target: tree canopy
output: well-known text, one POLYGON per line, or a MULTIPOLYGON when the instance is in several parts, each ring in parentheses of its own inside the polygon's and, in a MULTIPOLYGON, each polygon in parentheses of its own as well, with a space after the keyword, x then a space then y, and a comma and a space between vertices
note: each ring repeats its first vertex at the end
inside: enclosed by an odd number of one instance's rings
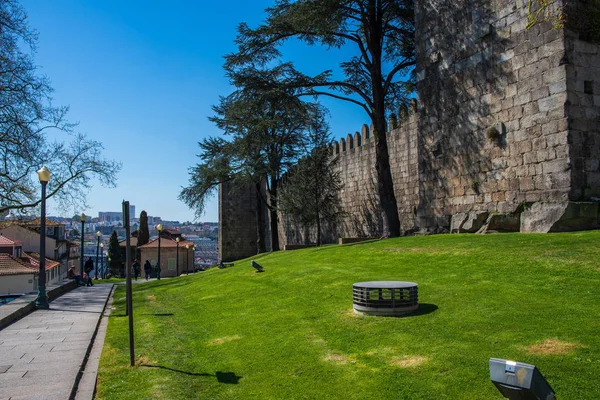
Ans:
POLYGON ((342 214, 339 205, 339 190, 343 187, 339 171, 336 168, 338 157, 332 157, 330 143, 330 135, 327 130, 327 126, 323 121, 316 125, 310 136, 310 140, 307 144, 306 155, 290 170, 281 187, 278 200, 279 207, 282 212, 294 221, 306 226, 316 228, 316 243, 319 247, 322 242, 322 227, 324 223, 335 223, 342 214))
MULTIPOLYGON (((215 115, 209 119, 223 132, 224 137, 214 137, 208 138, 199 143, 202 152, 199 156, 201 162, 190 169, 190 185, 181 191, 180 199, 196 210, 197 215, 202 212, 208 195, 217 188, 218 184, 231 180, 243 185, 255 184, 257 197, 257 229, 261 228, 263 224, 260 213, 264 204, 268 207, 270 214, 272 249, 278 249, 277 208, 277 193, 279 181, 284 172, 302 156, 302 151, 310 131, 325 112, 321 106, 301 100, 297 95, 297 89, 284 86, 282 82, 286 77, 286 69, 281 67, 257 69, 251 67, 227 71, 236 90, 228 96, 221 97, 219 103, 213 107, 215 115), (264 183, 268 195, 266 199, 260 197, 264 183)), ((264 233, 258 232, 259 240, 264 233)), ((264 248, 259 242, 259 249, 264 248)))
POLYGON ((38 206, 41 202, 39 185, 35 172, 44 165, 51 171, 47 197, 53 197, 63 209, 76 204, 85 206, 85 196, 93 178, 107 186, 113 186, 121 165, 102 156, 102 147, 100 143, 75 132, 76 124, 67 121, 68 107, 57 107, 52 104, 52 88, 48 79, 39 75, 33 58, 39 34, 28 26, 26 13, 16 0, 0 0, 0 213, 12 209, 21 210, 38 206))
POLYGON ((406 102, 413 89, 411 73, 415 64, 414 47, 414 5, 412 0, 276 0, 274 6, 266 10, 267 14, 266 22, 253 29, 243 23, 238 26, 237 51, 226 56, 226 68, 231 71, 259 69, 281 60, 280 46, 292 37, 311 45, 320 44, 330 49, 353 45, 355 54, 339 66, 344 78, 338 79, 330 68, 314 76, 303 74, 290 63, 279 64, 285 71, 285 85, 298 89, 298 95, 327 96, 353 103, 361 107, 371 119, 376 140, 376 164, 378 192, 384 219, 384 235, 397 236, 400 232, 400 223, 389 163, 389 155, 386 135, 386 114, 398 107, 400 102, 406 102))

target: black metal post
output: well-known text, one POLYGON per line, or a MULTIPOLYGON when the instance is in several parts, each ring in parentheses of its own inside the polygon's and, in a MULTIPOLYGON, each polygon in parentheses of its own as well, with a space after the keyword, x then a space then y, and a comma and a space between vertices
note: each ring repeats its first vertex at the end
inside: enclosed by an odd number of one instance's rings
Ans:
POLYGON ((126 298, 128 319, 129 331, 130 362, 130 366, 134 366, 135 362, 134 353, 134 335, 133 314, 132 291, 131 268, 131 256, 130 252, 131 248, 130 241, 131 236, 130 231, 129 205, 129 201, 123 201, 122 205, 124 222, 126 235, 126 260, 125 264, 126 272, 126 298))
POLYGON ((161 246, 161 230, 158 230, 158 260, 157 264, 156 273, 157 280, 160 280, 160 276, 161 266, 160 268, 161 262, 160 254, 161 246))
POLYGON ((95 277, 96 281, 98 278, 98 261, 100 242, 101 235, 99 236, 97 236, 97 250, 96 254, 95 277))
POLYGON ((102 250, 100 254, 101 258, 102 272, 102 278, 105 279, 106 277, 106 269, 104 265, 104 251, 102 247, 102 250))
POLYGON ((176 241, 176 277, 179 276, 178 268, 179 258, 179 241, 176 241))
POLYGON ((80 274, 83 279, 84 269, 84 231, 85 217, 82 213, 81 220, 81 247, 80 268, 80 274))
POLYGON ((41 182, 42 188, 41 210, 40 233, 39 271, 38 284, 38 296, 36 300, 36 307, 39 309, 49 309, 49 305, 46 290, 45 251, 46 225, 46 186, 47 182, 41 182))

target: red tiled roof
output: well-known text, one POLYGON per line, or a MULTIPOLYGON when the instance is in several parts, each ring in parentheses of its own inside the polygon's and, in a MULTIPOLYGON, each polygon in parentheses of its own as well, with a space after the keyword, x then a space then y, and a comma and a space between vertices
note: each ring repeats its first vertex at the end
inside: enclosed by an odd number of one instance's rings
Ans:
MULTIPOLYGON (((35 268, 39 268, 39 261, 40 257, 39 253, 35 252, 24 252, 21 258, 24 261, 28 262, 35 268)), ((45 269, 48 270, 52 268, 60 265, 60 263, 52 259, 45 257, 45 269)))
POLYGON ((31 266, 31 264, 25 262, 8 254, 0 253, 0 276, 16 275, 33 274, 37 272, 35 268, 31 266))
POLYGON ((5 236, 0 234, 0 246, 4 247, 7 246, 21 245, 23 243, 19 241, 11 239, 5 236))
MULTIPOLYGON (((0 228, 5 228, 14 225, 25 227, 40 227, 41 218, 36 218, 32 220, 10 220, 0 221, 0 228)), ((46 227, 63 226, 63 224, 57 222, 50 219, 46 218, 46 227)))
MULTIPOLYGON (((169 239, 162 237, 161 238, 161 248, 176 248, 177 244, 175 240, 169 239)), ((140 247, 141 248, 153 248, 158 247, 158 239, 155 239, 140 247)), ((193 246, 194 242, 183 239, 179 243, 179 247, 184 249, 186 245, 193 246)))
MULTIPOLYGON (((131 237, 130 240, 130 246, 137 246, 137 242, 138 238, 136 237, 131 237)), ((123 241, 119 241, 119 246, 124 247, 126 246, 126 240, 121 240, 123 241)))
MULTIPOLYGON (((27 226, 34 226, 39 227, 41 224, 41 218, 35 218, 35 219, 27 221, 22 221, 21 220, 20 225, 27 226)), ((47 218, 45 219, 46 223, 46 227, 62 226, 64 225, 60 223, 50 219, 47 218)))

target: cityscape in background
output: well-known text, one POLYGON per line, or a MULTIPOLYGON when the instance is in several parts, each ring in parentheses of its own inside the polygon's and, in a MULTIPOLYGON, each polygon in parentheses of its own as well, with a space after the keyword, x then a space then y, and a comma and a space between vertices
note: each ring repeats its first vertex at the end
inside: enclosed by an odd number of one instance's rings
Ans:
MULTIPOLYGON (((218 222, 203 222, 195 223, 188 221, 184 222, 163 220, 161 217, 148 215, 148 224, 150 240, 158 238, 157 224, 161 224, 164 229, 171 229, 180 232, 184 237, 195 244, 194 263, 195 269, 208 267, 216 265, 218 261, 218 222)), ((95 263, 97 256, 100 269, 106 264, 106 257, 109 245, 109 239, 113 231, 116 231, 119 241, 126 239, 123 216, 121 211, 100 211, 97 217, 86 215, 84 225, 84 259, 91 257, 95 263), (98 241, 97 231, 101 233, 100 240, 98 241), (102 243, 103 247, 98 245, 102 243)), ((81 217, 77 215, 70 218, 65 217, 47 216, 52 220, 64 225, 65 239, 81 244, 81 217)), ((130 205, 130 232, 135 232, 139 227, 139 216, 136 216, 135 205, 130 205)), ((9 214, 4 219, 16 218, 9 214)))

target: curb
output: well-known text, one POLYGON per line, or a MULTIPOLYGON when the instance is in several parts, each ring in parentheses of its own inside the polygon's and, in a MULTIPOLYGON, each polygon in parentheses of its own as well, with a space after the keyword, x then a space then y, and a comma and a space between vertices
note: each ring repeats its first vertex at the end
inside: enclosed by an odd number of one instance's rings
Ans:
POLYGON ((85 386, 85 390, 80 391, 80 383, 81 383, 90 357, 89 357, 95 344, 96 338, 108 304, 111 300, 115 289, 115 285, 111 283, 111 288, 106 300, 102 311, 99 316, 96 326, 89 345, 87 349, 79 371, 76 376, 74 384, 69 397, 69 400, 81 399, 86 398, 93 399, 95 392, 96 379, 97 375, 97 369, 94 375, 93 382, 93 387, 91 389, 87 386, 91 383, 86 380, 83 380, 84 384, 81 385, 82 387, 85 386), (83 395, 89 393, 89 397, 83 395))

